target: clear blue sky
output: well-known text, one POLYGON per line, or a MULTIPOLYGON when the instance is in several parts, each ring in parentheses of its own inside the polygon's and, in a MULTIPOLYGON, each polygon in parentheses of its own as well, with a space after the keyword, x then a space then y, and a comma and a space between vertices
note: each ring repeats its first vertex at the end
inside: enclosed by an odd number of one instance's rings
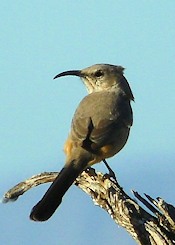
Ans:
MULTIPOLYGON (((0 86, 0 164, 1 168, 0 195, 17 183, 39 172, 60 170, 64 163, 63 145, 68 133, 73 112, 79 102, 86 94, 86 90, 78 78, 70 77, 55 80, 51 79, 58 73, 67 70, 84 68, 96 63, 110 63, 126 67, 125 74, 132 88, 135 98, 133 105, 134 115, 134 122, 129 140, 125 148, 116 156, 109 160, 111 166, 116 173, 120 183, 131 197, 130 189, 134 189, 142 193, 146 193, 154 197, 160 196, 169 202, 175 204, 174 178, 175 174, 174 158, 175 134, 175 22, 175 1, 171 0, 167 1, 114 0, 106 1, 65 1, 61 0, 39 1, 16 1, 2 0, 0 10, 1 21, 0 26, 1 33, 0 44, 0 73, 1 77, 0 86)), ((135 244, 128 234, 120 227, 116 226, 107 213, 94 205, 89 197, 77 188, 73 186, 65 197, 61 207, 47 223, 34 223, 28 219, 31 208, 43 195, 49 185, 45 185, 31 190, 23 196, 16 202, 0 206, 0 243, 9 245, 30 244, 74 245, 105 244, 135 244)), ((101 164, 95 168, 105 173, 105 167, 101 164)))

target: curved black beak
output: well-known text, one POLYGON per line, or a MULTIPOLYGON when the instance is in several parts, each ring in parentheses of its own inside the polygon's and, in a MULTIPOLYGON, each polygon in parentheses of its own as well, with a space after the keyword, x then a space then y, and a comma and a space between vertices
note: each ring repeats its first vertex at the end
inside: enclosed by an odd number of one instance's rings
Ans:
POLYGON ((62 76, 66 76, 70 75, 77 76, 81 77, 82 75, 80 70, 69 70, 71 71, 67 71, 60 73, 53 78, 54 79, 58 78, 62 76))

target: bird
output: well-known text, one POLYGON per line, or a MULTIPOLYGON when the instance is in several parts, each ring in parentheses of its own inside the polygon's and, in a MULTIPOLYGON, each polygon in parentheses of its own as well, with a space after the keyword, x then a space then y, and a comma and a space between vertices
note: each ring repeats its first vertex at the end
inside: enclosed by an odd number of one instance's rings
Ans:
POLYGON ((66 157, 65 163, 62 169, 42 198, 33 208, 30 214, 30 219, 36 221, 46 221, 51 217, 61 203, 64 195, 79 175, 94 164, 98 163, 102 161, 106 162, 105 158, 110 158, 119 152, 123 148, 127 141, 133 121, 133 114, 131 106, 131 101, 134 101, 134 97, 128 82, 124 75, 124 67, 110 64, 96 64, 81 70, 70 70, 62 72, 55 76, 54 79, 55 79, 65 76, 78 76, 83 82, 87 89, 88 93, 81 101, 75 111, 68 136, 64 146, 64 150, 66 157))

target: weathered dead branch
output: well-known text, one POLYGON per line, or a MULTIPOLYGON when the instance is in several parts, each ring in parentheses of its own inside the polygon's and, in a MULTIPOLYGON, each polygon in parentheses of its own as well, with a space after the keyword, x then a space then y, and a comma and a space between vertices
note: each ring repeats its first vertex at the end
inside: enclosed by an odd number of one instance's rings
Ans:
MULTIPOLYGON (((161 198, 154 199, 148 195, 144 194, 146 198, 141 197, 137 192, 133 191, 134 196, 151 211, 149 212, 145 211, 137 202, 126 194, 121 186, 117 182, 112 180, 108 176, 101 173, 97 173, 92 168, 87 171, 85 171, 76 179, 75 184, 76 185, 90 196, 95 204, 106 210, 114 221, 126 229, 136 241, 138 244, 145 245, 170 245, 175 244, 175 209, 172 205, 167 203, 161 198)), ((18 184, 4 194, 3 202, 13 201, 30 189, 44 183, 53 182, 58 173, 56 172, 45 172, 34 176, 18 184)))

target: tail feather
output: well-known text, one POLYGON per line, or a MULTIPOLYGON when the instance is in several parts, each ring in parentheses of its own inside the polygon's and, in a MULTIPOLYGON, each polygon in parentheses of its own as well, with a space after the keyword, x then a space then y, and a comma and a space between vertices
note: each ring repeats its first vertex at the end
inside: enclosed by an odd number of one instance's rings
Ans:
POLYGON ((50 218, 61 203, 62 199, 62 198, 66 192, 73 183, 75 180, 81 173, 84 169, 84 168, 77 167, 77 163, 76 165, 73 161, 70 164, 65 166, 58 175, 47 191, 43 197, 33 208, 30 215, 30 219, 34 220, 35 221, 45 221, 50 218))

